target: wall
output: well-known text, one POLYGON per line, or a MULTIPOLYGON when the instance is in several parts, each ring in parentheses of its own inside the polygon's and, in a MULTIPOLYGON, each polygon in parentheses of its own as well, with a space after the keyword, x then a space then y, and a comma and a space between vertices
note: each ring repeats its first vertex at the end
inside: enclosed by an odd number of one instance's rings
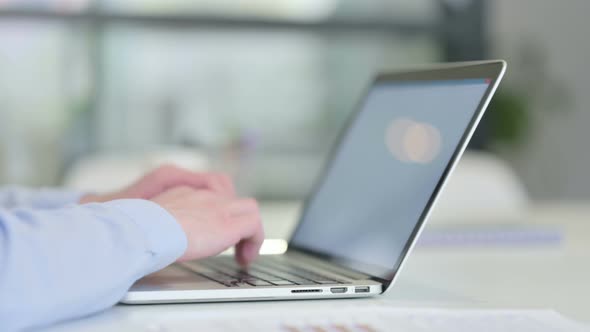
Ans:
POLYGON ((589 40, 590 22, 587 17, 590 12, 590 1, 582 0, 555 1, 550 0, 488 1, 489 13, 489 27, 493 56, 505 58, 510 63, 505 82, 507 86, 524 82, 533 96, 531 124, 531 129, 521 147, 505 153, 521 177, 533 197, 539 199, 590 199, 590 131, 588 127, 590 123, 590 44, 589 40))

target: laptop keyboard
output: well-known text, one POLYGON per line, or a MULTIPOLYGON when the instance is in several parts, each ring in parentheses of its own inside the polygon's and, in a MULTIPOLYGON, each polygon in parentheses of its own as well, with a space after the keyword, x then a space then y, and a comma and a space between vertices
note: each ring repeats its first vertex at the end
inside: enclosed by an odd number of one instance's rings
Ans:
POLYGON ((290 260, 278 258, 277 256, 262 256, 246 270, 237 265, 234 261, 233 257, 219 256, 192 263, 184 263, 183 265, 195 273, 229 287, 272 286, 309 285, 334 284, 339 284, 344 281, 334 279, 298 266, 290 260))

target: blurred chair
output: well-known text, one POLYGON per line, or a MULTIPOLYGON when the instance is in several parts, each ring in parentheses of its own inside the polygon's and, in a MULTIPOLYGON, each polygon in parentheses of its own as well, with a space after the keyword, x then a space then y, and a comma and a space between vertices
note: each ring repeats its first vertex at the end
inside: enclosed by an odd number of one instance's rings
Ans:
POLYGON ((490 153, 469 151, 464 154, 440 196, 437 204, 432 213, 431 223, 458 224, 485 223, 507 223, 522 220, 528 212, 529 200, 526 190, 518 177, 507 163, 490 153))

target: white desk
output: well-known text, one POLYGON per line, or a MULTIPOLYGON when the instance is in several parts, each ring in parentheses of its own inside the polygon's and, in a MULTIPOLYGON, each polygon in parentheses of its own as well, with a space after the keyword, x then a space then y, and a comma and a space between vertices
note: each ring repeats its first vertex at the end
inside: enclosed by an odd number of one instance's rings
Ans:
MULTIPOLYGON (((521 223, 527 225, 557 225, 562 227, 565 241, 557 246, 518 248, 480 248, 467 250, 463 248, 418 248, 413 252, 393 289, 386 295, 368 299, 340 300, 263 302, 133 306, 117 306, 101 314, 53 327, 51 331, 161 331, 158 326, 151 326, 149 322, 154 317, 176 320, 193 319, 199 316, 219 316, 230 317, 244 309, 256 309, 262 311, 278 307, 298 309, 305 308, 311 310, 335 306, 357 306, 373 304, 385 304, 402 307, 515 308, 551 308, 570 318, 586 323, 590 323, 590 241, 590 204, 544 204, 533 207, 530 216, 521 223)), ((292 204, 262 206, 268 238, 285 237, 293 228, 297 206, 292 204)))

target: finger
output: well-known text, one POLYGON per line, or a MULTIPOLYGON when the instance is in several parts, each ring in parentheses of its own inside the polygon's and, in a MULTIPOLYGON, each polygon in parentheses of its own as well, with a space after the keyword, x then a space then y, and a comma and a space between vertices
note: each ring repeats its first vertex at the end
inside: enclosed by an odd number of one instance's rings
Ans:
POLYGON ((245 217, 240 217, 236 222, 241 224, 244 228, 246 232, 242 234, 242 238, 236 246, 235 257, 237 263, 245 268, 256 259, 259 254, 259 251, 264 240, 264 234, 261 222, 259 218, 255 216, 247 216, 245 217))
POLYGON ((234 182, 230 176, 222 173, 217 175, 220 177, 220 182, 222 182, 227 191, 232 197, 236 196, 236 191, 235 187, 234 182))
POLYGON ((230 217, 236 217, 248 215, 254 215, 259 218, 259 208, 258 204, 256 200, 251 198, 244 198, 242 199, 236 199, 229 201, 228 210, 230 217))
POLYGON ((207 183, 209 188, 219 193, 224 194, 230 197, 235 197, 236 191, 235 193, 235 188, 233 182, 229 176, 225 174, 221 173, 207 173, 203 174, 207 183))

